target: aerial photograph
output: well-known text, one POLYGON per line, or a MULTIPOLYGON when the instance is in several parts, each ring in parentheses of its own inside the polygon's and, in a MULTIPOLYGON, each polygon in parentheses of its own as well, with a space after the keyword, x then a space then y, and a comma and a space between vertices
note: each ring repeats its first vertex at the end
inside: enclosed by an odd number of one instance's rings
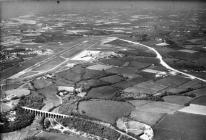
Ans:
POLYGON ((0 140, 6 140, 206 140, 206 1, 196 0, 0 0, 0 109, 0 140))

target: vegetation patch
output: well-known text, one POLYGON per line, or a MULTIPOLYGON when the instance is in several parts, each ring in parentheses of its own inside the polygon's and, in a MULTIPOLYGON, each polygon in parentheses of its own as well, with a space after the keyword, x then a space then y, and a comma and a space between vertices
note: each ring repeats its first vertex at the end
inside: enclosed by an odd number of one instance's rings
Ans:
POLYGON ((122 66, 125 62, 120 59, 122 58, 111 58, 107 59, 103 59, 99 61, 102 63, 108 65, 118 66, 122 66))
POLYGON ((120 136, 120 134, 114 130, 109 128, 96 123, 94 123, 90 121, 83 120, 78 118, 65 118, 60 120, 63 125, 70 128, 73 128, 79 131, 83 131, 83 132, 99 136, 106 139, 111 140, 117 140, 120 136))
POLYGON ((86 97, 90 98, 105 99, 111 99, 115 97, 117 95, 118 91, 116 88, 109 86, 101 86, 103 87, 92 88, 88 93, 86 97))
POLYGON ((88 101, 82 101, 80 102, 78 107, 78 111, 81 115, 85 115, 89 117, 93 118, 106 122, 113 124, 115 123, 116 119, 124 116, 128 116, 133 109, 133 106, 130 104, 126 102, 122 102, 106 100, 90 100, 88 101))
POLYGON ((155 82, 156 83, 160 83, 158 84, 164 85, 170 87, 176 87, 189 81, 188 79, 183 77, 177 76, 169 76, 167 77, 166 77, 155 82))
POLYGON ((96 79, 107 76, 111 75, 111 74, 104 72, 106 71, 92 70, 86 69, 85 74, 84 72, 83 79, 85 80, 92 79, 96 79))
POLYGON ((48 111, 55 106, 61 105, 60 104, 61 102, 56 93, 57 93, 57 88, 54 86, 49 86, 47 87, 36 91, 40 94, 41 94, 45 97, 47 98, 44 100, 45 105, 43 109, 43 110, 48 111))
POLYGON ((92 88, 96 88, 97 87, 109 85, 109 83, 102 81, 101 81, 97 79, 90 79, 92 80, 87 80, 81 81, 76 84, 77 88, 81 87, 86 91, 88 91, 92 88))
POLYGON ((22 96, 19 101, 17 106, 14 109, 7 112, 1 113, 0 117, 0 121, 2 124, 0 125, 0 129, 2 133, 9 132, 13 131, 18 130, 25 127, 29 125, 33 122, 34 116, 34 114, 32 113, 30 113, 21 108, 23 106, 25 106, 36 109, 41 109, 44 105, 44 101, 43 103, 44 97, 45 96, 41 96, 43 95, 34 92, 30 92, 32 93, 26 96, 22 96))
POLYGON ((34 118, 34 114, 33 113, 29 113, 25 111, 25 110, 18 106, 18 108, 17 106, 14 110, 7 112, 1 113, 0 116, 0 122, 3 124, 0 124, 0 131, 1 133, 5 133, 15 131, 25 127, 31 124, 32 123, 34 118))
POLYGON ((122 89, 127 89, 125 88, 131 87, 139 83, 144 82, 144 78, 142 77, 136 77, 138 78, 134 78, 126 81, 122 81, 111 86, 116 87, 122 89))
POLYGON ((77 136, 74 135, 74 136, 65 135, 60 133, 43 132, 41 133, 36 136, 37 138, 38 139, 33 139, 29 138, 25 140, 88 140, 88 139, 83 137, 77 136))
POLYGON ((158 65, 160 63, 159 59, 152 57, 138 56, 133 56, 129 55, 124 58, 127 59, 129 61, 135 61, 144 63, 148 63, 158 65))
POLYGON ((58 111, 59 113, 68 115, 75 114, 79 111, 77 111, 78 105, 78 104, 81 99, 80 97, 73 95, 75 96, 71 96, 65 99, 64 100, 62 104, 60 106, 58 111))
POLYGON ((112 75, 110 76, 104 77, 99 80, 101 80, 105 82, 107 82, 113 84, 117 83, 124 80, 124 78, 120 76, 116 75, 112 75))
POLYGON ((53 83, 51 81, 41 78, 40 79, 36 79, 31 82, 34 88, 37 89, 41 89, 51 85, 53 83))

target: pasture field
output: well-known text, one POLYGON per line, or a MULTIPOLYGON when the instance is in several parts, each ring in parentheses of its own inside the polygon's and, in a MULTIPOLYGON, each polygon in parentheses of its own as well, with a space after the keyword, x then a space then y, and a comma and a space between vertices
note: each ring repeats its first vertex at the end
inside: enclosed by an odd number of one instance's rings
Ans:
POLYGON ((92 79, 90 80, 86 80, 78 82, 76 86, 79 87, 83 87, 85 91, 86 90, 87 91, 91 89, 92 88, 103 86, 109 85, 109 83, 102 81, 101 81, 97 79, 92 79))
POLYGON ((128 66, 134 67, 139 70, 140 69, 142 69, 150 66, 151 64, 139 62, 137 61, 131 61, 128 66))
MULTIPOLYGON (((115 40, 107 43, 108 44, 119 46, 125 47, 131 49, 134 49, 132 50, 127 50, 126 53, 131 55, 142 56, 148 56, 155 57, 156 55, 156 54, 145 47, 140 45, 135 45, 131 43, 126 42, 118 39, 115 40)), ((123 51, 122 53, 124 53, 123 51)))
POLYGON ((179 76, 169 76, 167 77, 166 77, 155 82, 156 83, 157 83, 170 87, 175 87, 180 86, 180 85, 185 83, 189 81, 189 79, 179 76))
POLYGON ((109 86, 103 86, 101 87, 93 88, 88 92, 89 93, 85 96, 89 98, 104 99, 110 99, 114 98, 118 91, 116 88, 109 86))
POLYGON ((112 41, 111 41, 105 44, 117 45, 115 46, 121 46, 126 47, 124 46, 128 47, 132 47, 133 46, 134 48, 133 44, 131 44, 127 42, 117 39, 112 41))
POLYGON ((88 101, 83 101, 79 103, 78 110, 80 114, 88 116, 106 122, 113 124, 115 123, 116 119, 124 116, 128 116, 133 109, 133 106, 129 103, 125 102, 121 102, 105 100, 92 100, 88 101))
POLYGON ((146 51, 145 48, 143 50, 142 48, 139 44, 139 46, 133 50, 121 51, 120 52, 120 53, 132 56, 137 56, 152 57, 156 57, 156 54, 154 52, 147 49, 146 51))
POLYGON ((153 91, 153 92, 157 92, 166 88, 167 88, 167 86, 157 83, 153 81, 145 81, 147 82, 143 82, 139 84, 135 85, 135 87, 146 89, 149 89, 153 91))
POLYGON ((128 59, 130 61, 135 61, 145 63, 153 64, 158 65, 160 63, 159 59, 152 57, 138 56, 128 56, 124 58, 128 59))
POLYGON ((41 89, 51 85, 53 83, 49 80, 47 80, 42 78, 40 79, 36 79, 32 81, 32 83, 35 89, 41 89))
POLYGON ((136 68, 132 67, 114 67, 105 71, 112 73, 121 74, 123 75, 126 74, 136 74, 138 70, 136 68))
POLYGON ((196 97, 205 96, 206 96, 206 87, 198 89, 185 93, 184 95, 188 95, 188 96, 192 95, 196 97))
POLYGON ((122 58, 109 58, 111 59, 106 59, 100 60, 100 62, 107 65, 118 66, 122 66, 125 62, 120 59, 122 58))
POLYGON ((202 87, 202 82, 198 80, 191 80, 179 86, 178 88, 185 88, 186 89, 190 88, 195 89, 202 87))
POLYGON ((124 78, 118 75, 112 75, 110 76, 104 77, 99 80, 106 82, 113 84, 117 83, 124 80, 124 78))
POLYGON ((29 90, 25 88, 16 88, 18 89, 13 89, 5 91, 5 94, 8 96, 16 95, 14 96, 19 97, 25 96, 30 94, 30 90, 29 90))
POLYGON ((42 89, 39 89, 37 92, 42 94, 45 98, 44 101, 45 105, 42 110, 47 111, 48 111, 52 108, 61 104, 61 101, 56 94, 57 93, 57 89, 56 87, 51 85, 51 86, 46 87, 42 89))
POLYGON ((2 89, 3 91, 8 90, 15 89, 22 85, 22 83, 10 83, 2 85, 2 89))
POLYGON ((126 89, 125 88, 131 87, 137 84, 145 81, 146 80, 142 77, 136 77, 138 78, 133 78, 129 80, 120 82, 113 85, 112 86, 122 89, 126 89))

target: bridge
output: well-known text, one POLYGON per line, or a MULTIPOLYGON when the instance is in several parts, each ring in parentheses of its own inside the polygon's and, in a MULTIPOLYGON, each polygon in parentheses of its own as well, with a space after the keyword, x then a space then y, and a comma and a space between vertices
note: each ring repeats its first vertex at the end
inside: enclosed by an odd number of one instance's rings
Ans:
POLYGON ((22 106, 23 109, 31 113, 34 113, 36 117, 37 116, 43 116, 51 118, 70 118, 71 116, 63 114, 56 113, 52 112, 44 111, 36 109, 31 108, 24 106, 22 106))
MULTIPOLYGON (((51 118, 71 118, 71 117, 80 119, 86 121, 92 122, 97 124, 102 125, 111 129, 112 129, 117 132, 124 136, 125 136, 131 139, 132 140, 139 140, 139 139, 129 135, 130 134, 128 134, 117 129, 109 124, 97 121, 91 120, 86 120, 86 119, 73 116, 67 115, 56 113, 45 111, 40 110, 31 108, 24 106, 21 107, 21 108, 29 112, 33 113, 37 116, 40 115, 38 116, 43 116, 51 118)), ((120 137, 121 139, 121 136, 120 137)))

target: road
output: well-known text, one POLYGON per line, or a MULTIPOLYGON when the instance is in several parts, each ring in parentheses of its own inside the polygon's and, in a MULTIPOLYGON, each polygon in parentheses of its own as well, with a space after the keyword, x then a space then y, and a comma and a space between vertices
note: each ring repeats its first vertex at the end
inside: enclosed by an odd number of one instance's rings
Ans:
POLYGON ((157 60, 158 59, 160 60, 160 64, 169 70, 173 71, 174 72, 179 73, 186 76, 187 77, 189 77, 191 79, 197 79, 203 82, 206 82, 206 80, 195 76, 184 72, 178 70, 173 68, 166 63, 163 59, 163 58, 159 52, 155 49, 146 45, 136 42, 130 41, 131 40, 120 39, 119 37, 119 41, 120 40, 130 43, 143 46, 149 49, 150 50, 151 50, 156 53, 157 60))
MULTIPOLYGON (((84 50, 89 48, 95 45, 99 44, 101 39, 99 37, 95 37, 91 38, 85 38, 74 44, 73 43, 72 46, 57 53, 56 53, 50 57, 40 62, 39 62, 32 66, 10 77, 9 79, 14 79, 18 78, 25 73, 34 71, 34 69, 35 69, 53 60, 58 57, 60 57, 64 59, 64 61, 59 64, 48 70, 42 71, 36 71, 34 72, 38 72, 37 74, 33 74, 23 78, 23 79, 32 78, 32 77, 40 75, 53 71, 63 65, 67 63, 71 58, 72 57, 84 50), (69 57, 65 57, 62 55, 66 53, 70 54, 69 55, 69 57)), ((195 76, 178 70, 173 68, 166 63, 160 53, 155 49, 146 45, 136 42, 131 41, 129 40, 117 38, 120 40, 130 43, 143 46, 156 53, 156 57, 160 60, 160 64, 169 70, 175 72, 175 73, 179 73, 191 79, 197 79, 203 82, 206 82, 206 80, 195 76)), ((71 45, 71 43, 69 43, 68 46, 71 45)), ((67 45, 66 43, 65 45, 67 45)))

